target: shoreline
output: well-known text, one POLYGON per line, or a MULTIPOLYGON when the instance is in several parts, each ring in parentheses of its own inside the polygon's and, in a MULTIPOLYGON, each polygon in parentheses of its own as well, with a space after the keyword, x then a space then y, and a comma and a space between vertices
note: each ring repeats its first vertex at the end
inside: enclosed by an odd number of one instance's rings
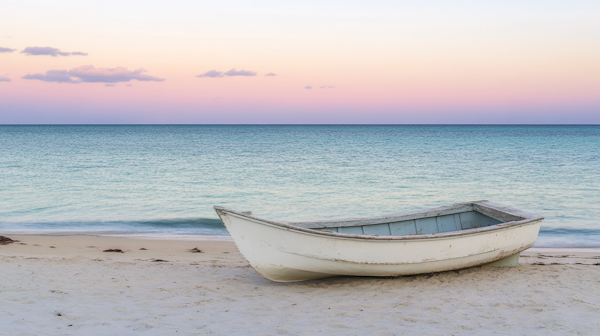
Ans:
POLYGON ((55 236, 87 236, 110 237, 119 237, 135 239, 162 240, 233 240, 229 235, 203 234, 170 234, 144 233, 139 233, 105 232, 83 231, 66 231, 50 230, 48 231, 35 231, 30 233, 21 231, 0 231, 0 236, 46 236, 50 237, 55 236))
MULTIPOLYGON (((87 236, 96 237, 117 238, 155 241, 153 240, 172 241, 225 241, 234 242, 230 235, 195 234, 171 234, 167 235, 163 234, 147 233, 122 233, 100 232, 71 232, 62 232, 54 230, 50 232, 39 232, 25 233, 21 231, 13 232, 8 231, 0 232, 0 236, 21 237, 67 237, 74 236, 83 237, 87 236)), ((528 250, 540 250, 549 251, 558 250, 565 251, 570 250, 583 252, 588 251, 592 252, 596 251, 600 251, 600 246, 540 246, 534 246, 528 250)))
MULTIPOLYGON (((219 237, 206 239, 206 236, 191 237, 187 239, 166 239, 162 237, 149 237, 138 235, 128 235, 60 234, 27 234, 23 235, 12 235, 8 237, 19 242, 4 245, 0 245, 0 255, 74 256, 91 257, 107 256, 107 254, 114 258, 123 259, 144 257, 153 258, 171 257, 176 260, 207 260, 214 257, 223 258, 223 254, 227 254, 226 259, 232 261, 247 263, 235 245, 231 238, 219 237), (120 249, 124 253, 116 253, 102 252, 108 249, 120 249), (195 248, 202 250, 202 253, 193 253, 189 251, 195 248)), ((534 259, 538 260, 551 258, 554 263, 565 264, 581 259, 592 260, 600 259, 600 248, 546 248, 532 247, 522 252, 519 264, 525 264, 534 259)))

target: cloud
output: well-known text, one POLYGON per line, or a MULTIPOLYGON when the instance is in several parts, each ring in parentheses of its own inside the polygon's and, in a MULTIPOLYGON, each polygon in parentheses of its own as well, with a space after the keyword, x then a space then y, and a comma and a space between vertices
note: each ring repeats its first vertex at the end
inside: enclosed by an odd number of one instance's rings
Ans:
POLYGON ((115 84, 105 84, 106 87, 115 87, 115 84))
POLYGON ((32 75, 28 74, 20 78, 24 79, 39 80, 47 82, 68 83, 80 83, 82 80, 73 80, 69 75, 67 70, 48 70, 45 74, 37 73, 32 75))
MULTIPOLYGON (((203 74, 198 75, 195 77, 208 77, 215 78, 227 76, 256 76, 257 74, 256 72, 244 70, 243 69, 238 71, 234 68, 226 72, 224 72, 213 70, 208 71, 203 74)), ((276 74, 271 74, 274 75, 276 74)))
POLYGON ((308 86, 304 87, 304 89, 312 89, 312 87, 311 86, 308 86))
POLYGON ((239 70, 239 71, 234 68, 224 73, 225 76, 256 76, 257 74, 256 72, 243 70, 239 70))
POLYGON ((123 67, 109 68, 96 68, 91 65, 84 65, 69 71, 70 76, 79 78, 84 82, 100 82, 107 83, 128 82, 132 80, 145 81, 164 81, 164 79, 144 74, 142 73, 147 71, 141 68, 136 70, 131 71, 123 67))
POLYGON ((38 56, 39 55, 49 55, 53 57, 60 56, 76 56, 74 55, 85 56, 89 54, 82 52, 61 52, 59 49, 50 47, 27 47, 20 53, 24 53, 28 55, 38 56))
POLYGON ((206 72, 203 74, 195 76, 198 77, 211 77, 215 78, 216 77, 224 77, 223 72, 218 71, 214 70, 211 70, 206 72))
POLYGON ((0 47, 0 53, 10 53, 15 51, 17 49, 4 48, 6 47, 0 47))
POLYGON ((91 65, 85 65, 69 70, 50 70, 43 74, 39 73, 22 77, 24 79, 35 79, 48 82, 69 83, 94 82, 107 83, 128 82, 132 80, 145 81, 164 81, 164 79, 144 74, 142 73, 147 71, 141 68, 136 70, 131 71, 123 67, 109 68, 96 68, 91 65))
POLYGON ((278 76, 274 73, 268 73, 264 76, 278 76))
POLYGON ((5 76, 0 76, 0 82, 11 82, 11 79, 5 76))
POLYGON ((130 84, 126 84, 126 86, 129 86, 130 87, 134 85, 130 84))
POLYGON ((334 88, 333 86, 325 85, 324 86, 320 86, 321 89, 330 89, 334 88))

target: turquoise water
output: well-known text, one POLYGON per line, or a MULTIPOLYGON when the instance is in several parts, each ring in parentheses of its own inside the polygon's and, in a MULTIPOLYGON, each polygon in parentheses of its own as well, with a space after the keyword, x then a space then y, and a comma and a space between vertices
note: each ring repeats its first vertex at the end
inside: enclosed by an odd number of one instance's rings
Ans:
POLYGON ((274 219, 297 220, 367 216, 421 209, 465 201, 486 199, 540 214, 546 218, 536 246, 600 247, 600 126, 0 126, 0 233, 61 233, 90 232, 178 237, 195 235, 226 236, 226 232, 211 206, 217 204, 241 210, 251 210, 256 215, 274 219))

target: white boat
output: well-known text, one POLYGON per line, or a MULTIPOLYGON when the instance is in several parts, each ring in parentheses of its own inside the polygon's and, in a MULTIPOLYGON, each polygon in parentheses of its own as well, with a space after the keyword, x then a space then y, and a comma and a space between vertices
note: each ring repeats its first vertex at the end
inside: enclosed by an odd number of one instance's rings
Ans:
POLYGON ((249 212, 235 211, 218 206, 214 207, 240 251, 256 271, 267 279, 278 282, 294 282, 342 275, 355 276, 396 276, 446 271, 488 264, 495 266, 512 266, 517 264, 520 253, 533 245, 537 237, 543 217, 487 201, 476 201, 412 212, 375 217, 307 222, 287 222, 268 220, 254 216, 249 212))

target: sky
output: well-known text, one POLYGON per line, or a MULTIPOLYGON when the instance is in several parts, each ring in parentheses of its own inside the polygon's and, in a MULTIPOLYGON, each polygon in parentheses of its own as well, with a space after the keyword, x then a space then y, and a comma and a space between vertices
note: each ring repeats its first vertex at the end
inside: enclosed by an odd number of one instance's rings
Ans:
POLYGON ((311 1, 200 1, 196 0, 146 1, 3 0, 0 4, 0 124, 368 124, 600 124, 600 0, 388 1, 311 1))

